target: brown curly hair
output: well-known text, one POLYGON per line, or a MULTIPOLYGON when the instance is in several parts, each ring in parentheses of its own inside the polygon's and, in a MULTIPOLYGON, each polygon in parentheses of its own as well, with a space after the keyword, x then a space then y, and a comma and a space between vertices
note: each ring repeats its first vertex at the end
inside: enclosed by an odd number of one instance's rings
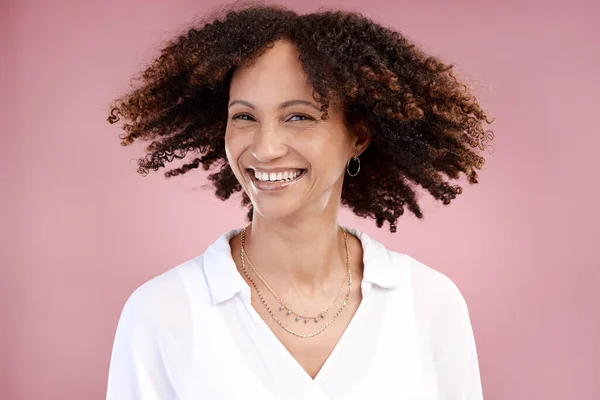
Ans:
MULTIPOLYGON (((379 228, 387 221, 392 232, 396 232, 396 223, 406 207, 419 218, 424 217, 416 197, 416 185, 423 187, 436 199, 447 205, 462 191, 461 186, 450 184, 442 174, 457 180, 461 171, 466 175, 470 184, 478 183, 477 169, 481 169, 485 159, 478 154, 493 138, 493 133, 482 126, 490 121, 466 85, 457 80, 452 65, 425 54, 400 33, 376 23, 359 13, 336 10, 327 10, 301 15, 287 8, 271 5, 252 5, 239 8, 230 6, 167 43, 159 56, 141 75, 140 85, 113 102, 108 120, 112 124, 124 117, 122 145, 127 146, 136 140, 149 141, 146 157, 138 159, 138 172, 145 175, 151 170, 155 171, 176 159, 184 159, 189 153, 199 155, 178 168, 165 172, 166 177, 181 175, 202 165, 205 170, 213 170, 209 177, 216 189, 216 195, 223 200, 242 190, 227 161, 224 142, 230 81, 235 67, 249 64, 280 39, 291 40, 298 48, 303 69, 314 88, 313 96, 322 106, 323 118, 327 118, 329 102, 339 99, 348 127, 365 126, 371 141, 361 157, 361 171, 356 177, 344 180, 341 201, 358 216, 374 218, 379 228)), ((252 206, 247 195, 242 192, 242 204, 250 208, 247 218, 252 219, 252 206)))

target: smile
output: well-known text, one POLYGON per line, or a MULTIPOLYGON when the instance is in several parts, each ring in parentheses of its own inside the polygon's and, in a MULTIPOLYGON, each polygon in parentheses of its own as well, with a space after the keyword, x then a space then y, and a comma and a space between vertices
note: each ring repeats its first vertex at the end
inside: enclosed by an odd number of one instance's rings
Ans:
POLYGON ((248 169, 247 171, 250 176, 253 183, 260 190, 276 190, 285 188, 301 179, 305 175, 306 169, 292 169, 272 171, 248 169))

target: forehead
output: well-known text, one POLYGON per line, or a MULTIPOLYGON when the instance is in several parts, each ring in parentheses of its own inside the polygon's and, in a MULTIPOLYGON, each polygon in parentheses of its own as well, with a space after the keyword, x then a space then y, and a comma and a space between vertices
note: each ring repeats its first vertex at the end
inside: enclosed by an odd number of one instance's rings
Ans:
POLYGON ((285 40, 277 40, 273 47, 268 49, 250 65, 238 67, 234 72, 230 88, 230 99, 242 99, 258 105, 267 105, 291 99, 300 99, 312 101, 312 86, 304 72, 298 58, 300 53, 292 42, 285 40))

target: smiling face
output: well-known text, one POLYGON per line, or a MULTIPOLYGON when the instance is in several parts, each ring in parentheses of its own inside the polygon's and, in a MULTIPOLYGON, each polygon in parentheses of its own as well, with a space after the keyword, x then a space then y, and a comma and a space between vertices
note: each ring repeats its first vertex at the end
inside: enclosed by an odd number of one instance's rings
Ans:
POLYGON ((328 209, 337 210, 347 160, 355 154, 356 139, 346 130, 341 110, 332 103, 328 106, 328 120, 322 120, 320 106, 312 97, 312 87, 301 68, 296 47, 289 41, 279 40, 250 66, 239 67, 234 73, 230 88, 229 109, 225 140, 227 158, 235 175, 252 202, 256 214, 266 218, 283 218, 298 215, 306 216, 328 209))

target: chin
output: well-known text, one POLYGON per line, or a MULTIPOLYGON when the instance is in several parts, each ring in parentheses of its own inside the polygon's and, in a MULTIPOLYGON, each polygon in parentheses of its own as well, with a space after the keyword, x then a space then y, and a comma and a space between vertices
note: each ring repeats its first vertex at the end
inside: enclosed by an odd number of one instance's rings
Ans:
POLYGON ((276 201, 253 201, 254 215, 266 220, 279 220, 287 219, 297 214, 299 208, 297 204, 290 204, 296 202, 286 201, 283 199, 272 199, 276 201))

